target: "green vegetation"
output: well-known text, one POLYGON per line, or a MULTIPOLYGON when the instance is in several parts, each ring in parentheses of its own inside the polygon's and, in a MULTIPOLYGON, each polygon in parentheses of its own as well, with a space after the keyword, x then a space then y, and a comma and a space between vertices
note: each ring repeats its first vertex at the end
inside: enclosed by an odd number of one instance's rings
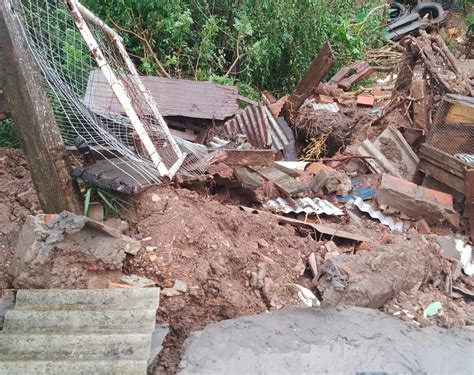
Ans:
POLYGON ((16 133, 14 125, 11 119, 8 119, 0 121, 0 147, 19 147, 19 144, 16 137, 16 133))
POLYGON ((96 201, 101 203, 104 209, 104 218, 107 219, 112 211, 113 216, 118 216, 120 208, 121 209, 129 208, 130 204, 127 199, 123 197, 118 193, 114 191, 102 188, 92 185, 87 185, 85 190, 84 201, 84 216, 88 216, 89 209, 92 201, 96 201))
POLYGON ((331 41, 338 57, 338 67, 346 64, 351 60, 361 58, 366 48, 379 47, 383 39, 382 22, 385 14, 382 0, 364 1, 361 7, 357 8, 354 0, 241 0, 237 1, 221 0, 176 1, 154 0, 112 0, 108 1, 84 0, 85 4, 100 17, 119 30, 125 41, 126 47, 133 56, 142 73, 212 81, 229 84, 237 84, 242 95, 258 97, 258 90, 268 89, 278 95, 289 93, 326 40, 331 41))

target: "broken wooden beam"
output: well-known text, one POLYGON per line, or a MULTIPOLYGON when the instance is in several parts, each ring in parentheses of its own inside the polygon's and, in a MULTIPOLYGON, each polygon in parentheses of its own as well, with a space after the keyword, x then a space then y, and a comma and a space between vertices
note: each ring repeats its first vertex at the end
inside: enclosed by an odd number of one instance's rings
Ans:
POLYGON ((82 212, 82 205, 79 190, 70 174, 70 169, 63 141, 55 119, 52 107, 48 100, 43 78, 32 55, 15 16, 13 15, 10 3, 2 1, 0 5, 0 68, 0 87, 3 88, 20 143, 25 153, 33 181, 36 188, 41 206, 45 213, 58 213, 65 210, 75 212, 82 212))
POLYGON ((263 184, 257 174, 244 167, 236 167, 234 171, 234 174, 241 184, 243 188, 254 190, 262 186, 263 186, 263 184))
POLYGON ((286 104, 289 112, 293 112, 297 111, 312 91, 322 80, 332 67, 335 61, 335 56, 330 43, 326 42, 307 70, 290 96, 286 104))
POLYGON ((231 149, 227 149, 223 151, 225 153, 221 161, 230 166, 263 166, 272 165, 275 159, 275 151, 271 149, 259 150, 231 149))
POLYGON ((416 79, 412 81, 411 90, 411 95, 414 99, 413 106, 413 121, 416 126, 424 131, 429 130, 430 126, 429 105, 429 98, 426 81, 423 79, 416 79))
POLYGON ((279 169, 274 166, 260 167, 252 166, 251 169, 255 171, 269 181, 273 183, 280 191, 289 196, 292 196, 308 191, 309 187, 307 182, 299 181, 285 173, 279 169))

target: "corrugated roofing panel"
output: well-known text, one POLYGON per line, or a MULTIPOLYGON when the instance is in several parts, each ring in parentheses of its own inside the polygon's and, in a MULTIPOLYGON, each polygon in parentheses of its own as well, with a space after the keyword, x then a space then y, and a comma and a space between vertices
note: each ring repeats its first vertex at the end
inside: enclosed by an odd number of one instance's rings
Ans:
POLYGON ((247 136, 250 144, 256 148, 261 149, 269 148, 271 144, 270 131, 270 125, 263 105, 251 105, 231 119, 225 123, 225 129, 230 136, 237 134, 243 134, 247 136))
POLYGON ((312 213, 339 216, 344 214, 342 210, 338 208, 326 200, 323 200, 319 198, 310 198, 308 197, 296 199, 290 199, 286 200, 280 197, 278 199, 265 201, 264 206, 276 212, 291 213, 312 213))
MULTIPOLYGON (((180 116, 193 118, 223 120, 232 116, 239 112, 237 87, 221 85, 209 82, 182 80, 144 75, 141 79, 145 86, 150 92, 157 104, 158 109, 163 116, 180 116)), ((123 112, 122 108, 113 93, 103 74, 96 70, 90 74, 84 100, 92 110, 104 110, 119 113, 123 112)))
POLYGON ((0 334, 0 374, 17 374, 32 373, 36 374, 85 373, 146 374, 151 348, 151 337, 155 326, 156 312, 159 302, 159 288, 132 288, 126 289, 80 290, 18 290, 15 308, 7 312, 3 330, 0 334))

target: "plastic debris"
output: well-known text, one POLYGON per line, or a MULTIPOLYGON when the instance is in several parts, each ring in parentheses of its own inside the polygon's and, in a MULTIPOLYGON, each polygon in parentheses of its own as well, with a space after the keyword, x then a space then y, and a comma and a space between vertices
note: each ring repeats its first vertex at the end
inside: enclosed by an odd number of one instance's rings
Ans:
POLYGON ((323 110, 329 111, 335 113, 339 112, 339 107, 337 103, 324 104, 316 103, 315 102, 310 100, 306 100, 304 104, 304 106, 306 106, 310 107, 314 110, 316 111, 323 110))
POLYGON ((442 309, 442 305, 441 302, 437 302, 439 301, 431 303, 423 312, 423 315, 425 318, 433 316, 438 315, 441 309, 442 309))
POLYGON ((303 302, 306 306, 311 307, 316 307, 321 305, 320 301, 318 299, 311 290, 300 285, 296 284, 289 284, 295 287, 298 291, 298 296, 303 302))
POLYGON ((403 223, 399 221, 395 221, 393 218, 387 217, 381 212, 376 210, 371 206, 363 201, 361 197, 356 197, 356 198, 348 201, 349 207, 355 205, 359 210, 368 214, 371 218, 379 220, 383 224, 389 227, 393 231, 397 230, 399 231, 403 231, 403 223))
POLYGON ((462 240, 458 239, 455 240, 456 244, 456 248, 460 253, 460 259, 461 263, 463 266, 463 270, 466 275, 471 276, 474 274, 474 265, 472 262, 472 246, 465 244, 462 240))

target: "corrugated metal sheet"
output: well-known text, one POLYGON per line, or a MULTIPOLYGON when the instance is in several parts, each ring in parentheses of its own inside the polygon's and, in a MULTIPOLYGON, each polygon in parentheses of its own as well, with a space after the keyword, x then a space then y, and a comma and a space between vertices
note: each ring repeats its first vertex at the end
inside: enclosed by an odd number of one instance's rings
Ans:
POLYGON ((323 200, 319 198, 310 198, 308 197, 296 199, 290 199, 286 200, 280 197, 275 200, 269 200, 263 204, 264 206, 276 212, 291 213, 312 213, 339 216, 344 214, 342 210, 338 208, 326 200, 323 200))
MULTIPOLYGON (((264 109, 269 121, 271 133, 271 141, 273 149, 280 151, 285 149, 289 145, 291 141, 288 136, 280 122, 275 118, 267 106, 264 106, 264 109)), ((289 131, 291 132, 291 129, 287 126, 289 131)))
MULTIPOLYGON (((141 80, 154 98, 160 111, 163 116, 180 116, 193 118, 223 120, 232 116, 239 112, 237 87, 220 85, 209 82, 182 80, 149 76, 142 76, 141 80)), ((123 112, 122 108, 115 97, 103 74, 99 71, 93 71, 89 78, 84 100, 93 110, 104 110, 119 113, 123 112)))
POLYGON ((17 294, 15 308, 7 312, 3 330, 0 334, 0 374, 87 374, 91 373, 112 374, 147 374, 147 362, 150 356, 152 335, 155 325, 155 317, 159 302, 159 288, 132 288, 127 289, 77 290, 20 290, 17 294))
POLYGON ((254 147, 260 149, 268 148, 271 146, 270 129, 268 118, 262 105, 251 105, 242 111, 233 118, 225 123, 225 129, 229 136, 232 136, 236 134, 242 134, 246 135, 250 144, 254 147))
POLYGON ((349 202, 349 204, 354 204, 359 210, 368 214, 371 218, 376 219, 385 225, 389 227, 393 231, 397 230, 398 231, 403 231, 403 222, 397 221, 390 217, 385 216, 381 211, 377 211, 371 206, 363 201, 361 197, 357 197, 349 202))

